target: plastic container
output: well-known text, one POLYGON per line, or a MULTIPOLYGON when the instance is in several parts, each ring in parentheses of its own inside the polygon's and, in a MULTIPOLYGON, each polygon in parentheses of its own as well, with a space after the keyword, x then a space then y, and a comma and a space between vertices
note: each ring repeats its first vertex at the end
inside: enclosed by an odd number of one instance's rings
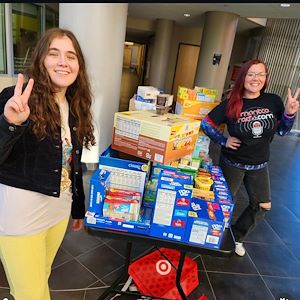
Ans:
POLYGON ((208 191, 210 190, 213 183, 213 180, 206 176, 199 176, 195 178, 195 187, 202 190, 208 191))

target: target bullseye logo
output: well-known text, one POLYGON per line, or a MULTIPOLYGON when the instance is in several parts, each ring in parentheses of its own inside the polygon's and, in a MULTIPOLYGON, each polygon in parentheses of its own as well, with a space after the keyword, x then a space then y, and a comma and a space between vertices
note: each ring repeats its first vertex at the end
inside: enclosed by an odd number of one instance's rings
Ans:
POLYGON ((157 273, 159 273, 161 275, 166 275, 170 273, 171 269, 171 265, 169 261, 165 260, 160 260, 158 261, 157 261, 156 265, 156 269, 157 273))

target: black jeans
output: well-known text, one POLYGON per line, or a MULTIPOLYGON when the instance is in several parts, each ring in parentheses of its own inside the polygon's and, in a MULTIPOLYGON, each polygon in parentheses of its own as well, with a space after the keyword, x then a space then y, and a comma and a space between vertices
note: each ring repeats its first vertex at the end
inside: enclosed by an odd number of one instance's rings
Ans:
POLYGON ((236 198, 236 195, 242 183, 244 183, 249 199, 249 205, 238 218, 235 224, 231 226, 234 237, 237 242, 242 242, 250 231, 254 228, 258 221, 263 219, 267 210, 261 207, 259 203, 264 203, 271 202, 270 191, 270 184, 268 167, 258 170, 244 170, 233 167, 221 161, 220 162, 220 166, 222 170, 233 198, 236 198))

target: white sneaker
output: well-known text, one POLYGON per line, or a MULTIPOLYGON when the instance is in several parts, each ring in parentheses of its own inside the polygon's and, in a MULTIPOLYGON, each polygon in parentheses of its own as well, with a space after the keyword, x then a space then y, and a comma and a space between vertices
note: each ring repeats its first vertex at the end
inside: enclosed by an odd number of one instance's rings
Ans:
POLYGON ((241 256, 241 257, 245 255, 246 251, 243 245, 243 243, 237 242, 235 242, 235 253, 240 256, 241 256))

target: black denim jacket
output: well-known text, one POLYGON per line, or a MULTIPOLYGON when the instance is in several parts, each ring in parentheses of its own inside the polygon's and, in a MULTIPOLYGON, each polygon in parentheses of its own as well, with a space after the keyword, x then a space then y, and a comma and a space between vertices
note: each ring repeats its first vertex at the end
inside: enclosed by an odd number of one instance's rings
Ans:
MULTIPOLYGON (((28 121, 23 125, 18 126, 10 124, 5 120, 3 113, 5 104, 14 94, 14 86, 4 89, 0 94, 0 183, 11 186, 40 193, 55 197, 60 197, 60 187, 62 164, 62 144, 60 136, 60 129, 58 129, 58 139, 45 138, 40 142, 31 131, 29 127, 30 121, 28 121)), ((71 175, 73 199, 71 215, 73 219, 80 219, 84 218, 85 210, 85 199, 83 186, 81 162, 82 148, 79 144, 75 133, 76 129, 74 116, 70 113, 69 116, 69 123, 73 148, 72 152, 71 175)))

